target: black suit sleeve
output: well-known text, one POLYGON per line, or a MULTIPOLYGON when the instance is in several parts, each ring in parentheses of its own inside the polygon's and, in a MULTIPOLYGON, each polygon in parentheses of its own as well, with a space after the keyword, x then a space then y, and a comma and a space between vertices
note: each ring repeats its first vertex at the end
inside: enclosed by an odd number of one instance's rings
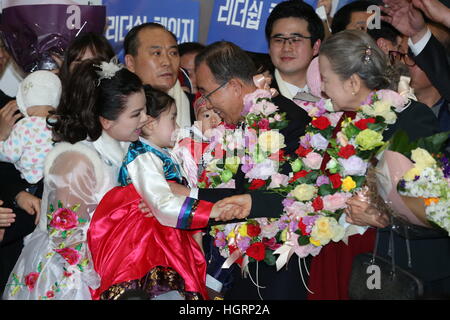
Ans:
POLYGON ((430 136, 439 132, 439 124, 435 115, 429 107, 422 103, 411 100, 411 105, 400 113, 399 112, 397 120, 394 125, 390 125, 383 135, 385 140, 389 140, 397 130, 402 130, 406 132, 410 140, 414 141, 420 138, 430 136))
POLYGON ((445 47, 432 35, 429 41, 419 55, 415 56, 414 59, 417 64, 427 75, 433 85, 446 100, 450 102, 450 67, 446 55, 445 47))
POLYGON ((2 200, 9 205, 13 205, 12 204, 15 198, 18 193, 25 190, 29 186, 27 182, 21 178, 20 173, 12 164, 4 162, 0 162, 0 176, 2 180, 0 191, 0 200, 2 200))

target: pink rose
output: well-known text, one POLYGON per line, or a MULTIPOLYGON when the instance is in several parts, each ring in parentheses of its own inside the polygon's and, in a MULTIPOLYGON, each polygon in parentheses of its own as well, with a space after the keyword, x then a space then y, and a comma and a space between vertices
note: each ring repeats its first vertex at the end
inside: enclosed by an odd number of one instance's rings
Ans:
POLYGON ((271 177, 271 182, 269 186, 268 185, 269 190, 271 188, 277 188, 281 186, 287 186, 289 180, 289 176, 277 173, 271 177))
POLYGON ((319 154, 315 152, 309 152, 303 160, 304 164, 309 167, 309 168, 314 170, 319 169, 322 162, 322 156, 319 154))
POLYGON ((406 98, 394 91, 386 89, 382 89, 384 90, 379 90, 377 93, 378 98, 381 100, 390 101, 392 104, 397 110, 397 111, 401 111, 402 107, 407 103, 408 99, 406 98))
POLYGON ((270 129, 270 123, 268 119, 261 119, 258 123, 258 125, 259 129, 266 130, 270 129))
POLYGON ((332 195, 327 195, 322 198, 324 206, 323 210, 335 211, 339 209, 343 209, 347 207, 346 202, 351 196, 352 195, 349 193, 343 193, 339 192, 332 195))
POLYGON ((55 212, 53 213, 53 217, 50 223, 50 226, 59 230, 69 230, 75 228, 78 224, 78 217, 75 212, 69 209, 64 208, 60 208, 55 212))
POLYGON ((80 253, 76 250, 72 248, 66 248, 62 249, 56 249, 55 251, 59 254, 71 265, 75 265, 79 263, 81 259, 81 257, 80 253))

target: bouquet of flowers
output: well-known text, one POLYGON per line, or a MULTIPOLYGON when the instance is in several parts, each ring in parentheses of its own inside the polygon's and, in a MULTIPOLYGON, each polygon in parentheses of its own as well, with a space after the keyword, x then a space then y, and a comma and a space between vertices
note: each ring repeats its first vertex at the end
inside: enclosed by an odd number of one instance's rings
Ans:
POLYGON ((420 215, 421 220, 427 221, 432 225, 436 225, 450 232, 450 168, 449 159, 444 155, 439 152, 438 146, 448 138, 449 133, 441 133, 419 141, 415 144, 407 144, 403 143, 403 153, 414 162, 413 167, 409 169, 399 181, 397 188, 399 194, 408 197, 419 198, 423 200, 424 210, 418 210, 417 205, 414 211, 420 215))
POLYGON ((276 264, 278 270, 287 263, 294 252, 301 258, 320 253, 321 247, 332 241, 337 242, 354 233, 354 228, 346 223, 343 215, 347 200, 355 193, 362 190, 369 162, 384 144, 382 134, 388 124, 395 123, 396 115, 394 110, 404 106, 407 101, 393 91, 384 90, 371 94, 353 118, 344 113, 327 113, 323 106, 331 101, 320 100, 308 112, 315 116, 306 130, 306 134, 300 138, 300 145, 296 152, 298 158, 289 160, 292 169, 287 182, 272 190, 286 197, 283 203, 284 211, 279 219, 264 221, 264 228, 273 231, 266 236, 260 234, 256 237, 250 237, 249 246, 236 245, 242 240, 242 234, 237 235, 235 231, 240 229, 243 225, 254 224, 254 221, 234 225, 232 229, 214 230, 213 234, 222 253, 230 261, 239 261, 236 257, 243 257, 245 263, 246 255, 257 261, 263 260, 269 264, 276 264), (253 248, 259 248, 261 254, 254 257, 253 248), (280 255, 277 259, 273 258, 274 253, 280 255), (264 248, 264 258, 262 253, 264 248))
POLYGON ((273 188, 282 185, 287 185, 288 177, 278 173, 281 165, 285 160, 283 152, 284 145, 284 136, 277 131, 287 127, 287 121, 284 113, 278 112, 278 107, 271 102, 271 95, 269 91, 259 89, 244 97, 244 125, 242 129, 221 127, 216 129, 209 147, 210 153, 203 156, 204 161, 208 164, 200 180, 199 187, 207 188, 234 187, 234 178, 240 166, 248 182, 247 189, 273 188))

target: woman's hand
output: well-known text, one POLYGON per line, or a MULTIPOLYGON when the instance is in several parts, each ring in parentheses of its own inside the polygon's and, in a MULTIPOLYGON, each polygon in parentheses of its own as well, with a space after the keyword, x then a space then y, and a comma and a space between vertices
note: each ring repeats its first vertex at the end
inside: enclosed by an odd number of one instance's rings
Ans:
POLYGON ((368 201, 362 200, 359 197, 355 196, 346 201, 348 206, 345 210, 346 216, 347 214, 346 221, 349 223, 360 226, 369 226, 381 228, 387 227, 389 224, 389 218, 387 214, 380 211, 371 205, 368 201))
POLYGON ((41 199, 27 192, 23 191, 22 191, 17 194, 15 199, 17 203, 17 205, 29 214, 32 215, 36 215, 35 222, 36 226, 39 222, 40 217, 40 213, 41 199))
POLYGON ((12 209, 8 208, 1 207, 1 204, 2 206, 4 202, 1 199, 0 201, 0 228, 3 228, 11 226, 11 224, 15 222, 15 215, 12 209))

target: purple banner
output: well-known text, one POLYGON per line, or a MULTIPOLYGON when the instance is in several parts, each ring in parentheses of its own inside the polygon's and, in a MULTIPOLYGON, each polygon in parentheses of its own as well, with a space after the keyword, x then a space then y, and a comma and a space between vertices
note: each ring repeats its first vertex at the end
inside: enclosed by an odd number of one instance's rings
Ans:
POLYGON ((77 5, 69 5, 54 4, 50 5, 26 5, 10 7, 4 9, 2 15, 2 24, 1 29, 7 46, 16 62, 26 73, 31 72, 39 69, 43 69, 42 65, 51 61, 51 54, 54 53, 62 55, 69 44, 73 40, 77 34, 87 32, 95 32, 102 34, 104 30, 106 22, 106 6, 77 5))

